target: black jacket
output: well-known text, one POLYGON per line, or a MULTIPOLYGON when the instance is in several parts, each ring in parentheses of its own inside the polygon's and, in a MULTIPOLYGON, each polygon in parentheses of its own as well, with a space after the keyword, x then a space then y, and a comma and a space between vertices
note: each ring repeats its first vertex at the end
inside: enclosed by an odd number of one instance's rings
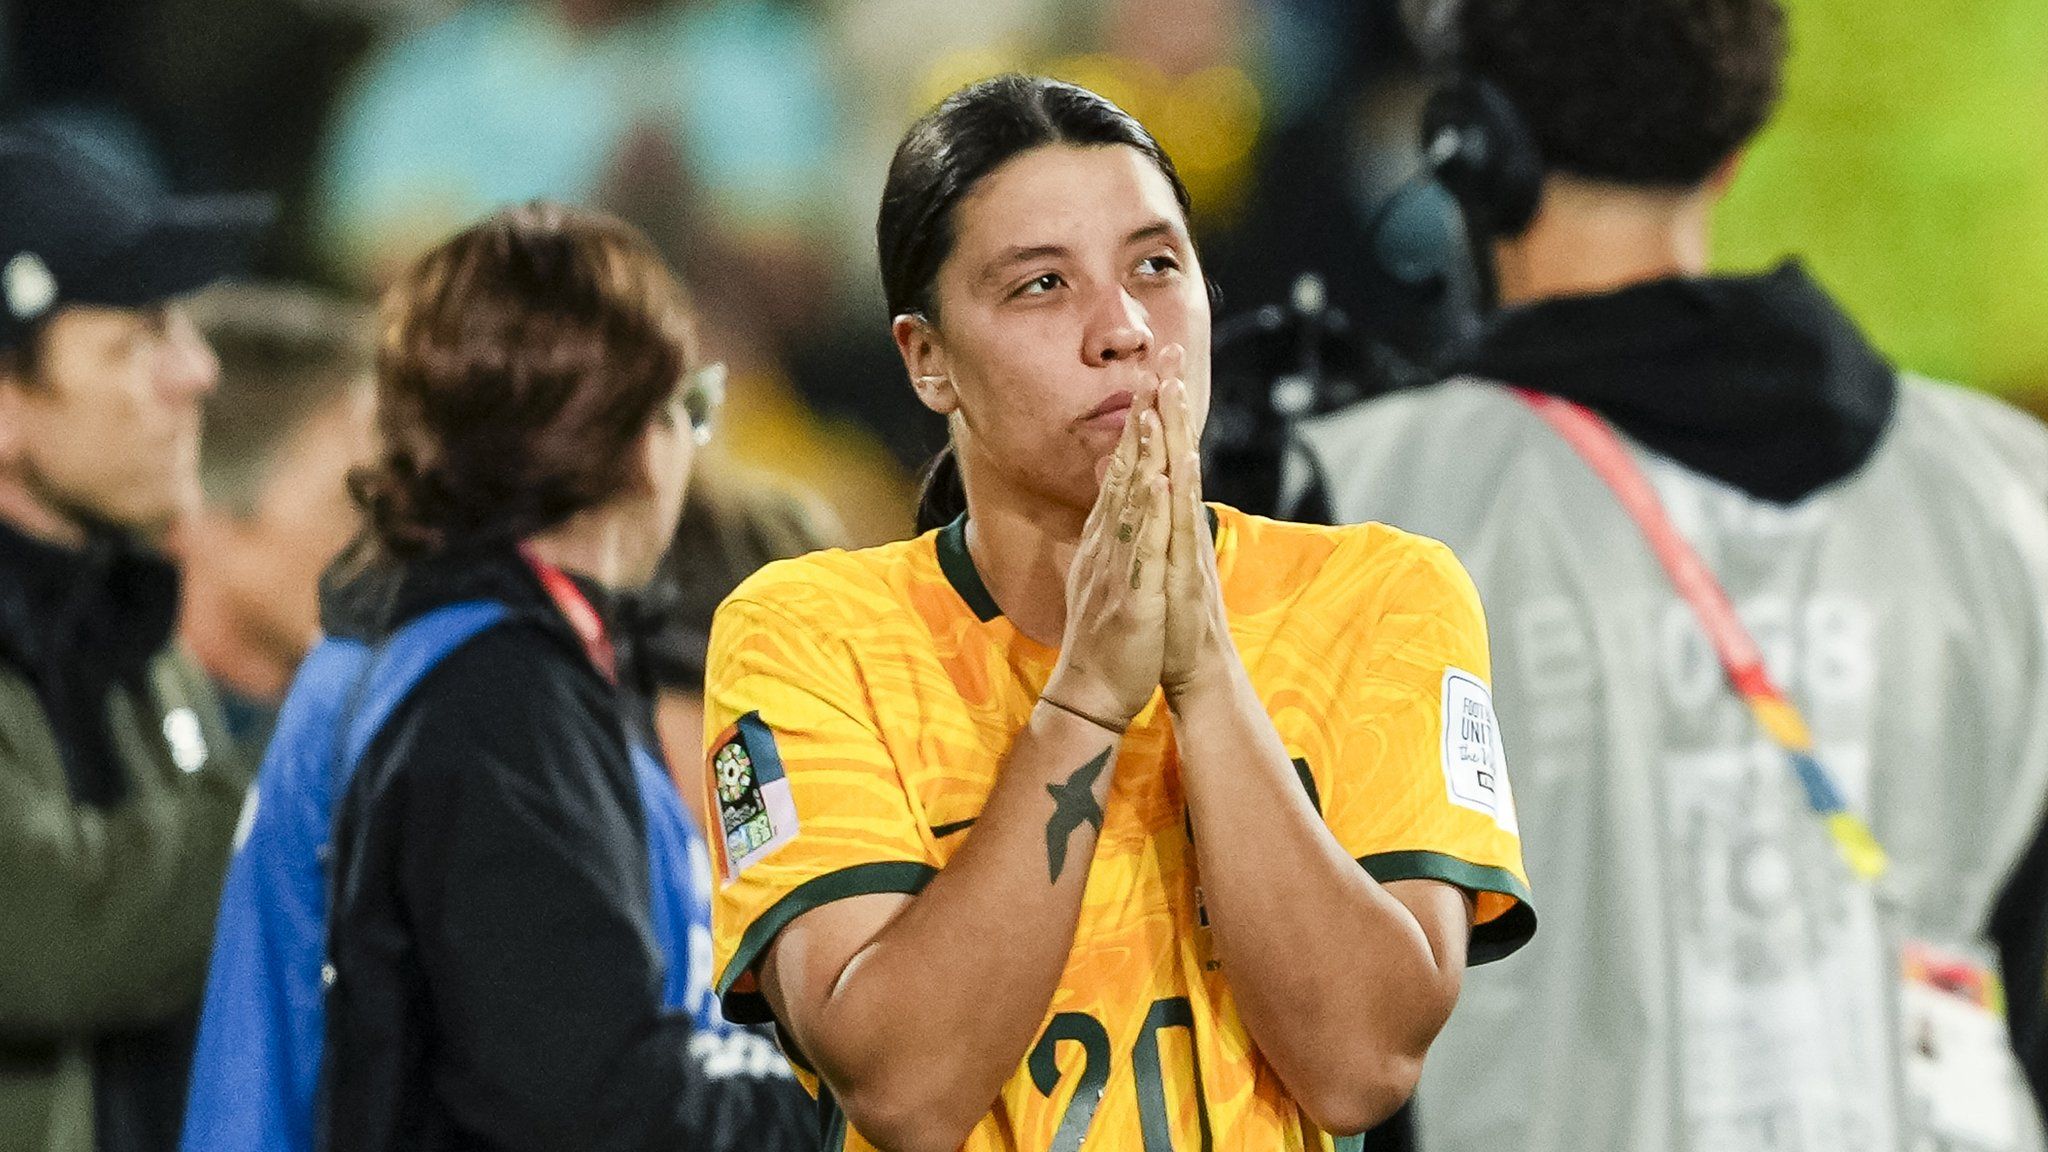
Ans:
MULTIPOLYGON (((815 1147, 818 1127, 813 1106, 778 1062, 735 1060, 708 1036, 694 1039, 690 1020, 660 1009, 662 964, 650 927, 645 823, 628 748, 633 708, 590 662, 579 638, 514 550, 479 550, 417 565, 401 576, 369 576, 330 592, 323 610, 329 632, 375 642, 409 619, 445 604, 480 598, 505 603, 515 616, 459 648, 423 679, 369 747, 337 809, 321 1130, 323 1147, 349 1152, 452 1149, 533 1150, 784 1149, 815 1147)), ((598 589, 578 581, 603 614, 614 613, 598 589)), ((743 1033, 733 1044, 766 1043, 743 1033)))

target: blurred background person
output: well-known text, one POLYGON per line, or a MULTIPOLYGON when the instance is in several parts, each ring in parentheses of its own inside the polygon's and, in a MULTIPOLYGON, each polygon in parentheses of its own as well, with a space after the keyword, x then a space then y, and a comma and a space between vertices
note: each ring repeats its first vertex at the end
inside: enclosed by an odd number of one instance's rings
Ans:
POLYGON ((192 1040, 192 1024, 222 872, 248 777, 203 677, 173 641, 180 577, 157 544, 197 504, 200 404, 218 378, 215 358, 177 300, 239 267, 268 215, 257 202, 169 198, 45 135, 0 132, 0 1146, 32 1152, 157 1152, 174 1146, 192 1040))
POLYGON ((701 787, 698 769, 703 747, 703 681, 713 612, 726 596, 757 569, 773 561, 847 545, 845 530, 834 521, 830 509, 814 498, 760 477, 708 471, 700 466, 693 478, 675 535, 641 608, 647 626, 638 633, 638 658, 651 689, 645 694, 657 704, 654 720, 669 765, 683 774, 681 790, 694 815, 701 787))
POLYGON ((2048 787, 2048 434, 2030 418, 1980 396, 1899 372, 1796 263, 1754 276, 1710 274, 1710 220, 1745 147, 1778 103, 1787 30, 1776 0, 1674 0, 1617 7, 1602 0, 1469 0, 1460 17, 1461 69, 1431 116, 1440 169, 1494 265, 1502 309, 1451 360, 1451 380, 1306 423, 1302 438, 1337 521, 1381 520, 1446 540, 1470 566, 1492 619, 1499 715, 1510 740, 1532 874, 1548 895, 1545 931, 1522 957, 1471 983, 1417 1095, 1422 1146, 1464 1152, 1486 1149, 2040 1149, 2040 1126, 2007 1052, 1996 969, 2003 948, 2023 1033, 2037 1014, 2039 970, 2009 961, 2039 937, 2041 886, 2017 868, 2035 837, 2048 787))
MULTIPOLYGON (((717 453, 826 493, 858 543, 909 529, 885 513, 943 434, 895 385, 892 351, 876 336, 865 215, 845 189, 879 188, 888 152, 903 126, 942 92, 1013 67, 1097 83, 1156 123, 1175 154, 1194 158, 1220 143, 1228 179, 1201 184, 1198 231, 1225 293, 1218 373, 1298 374, 1301 340, 1245 351, 1227 326, 1269 305, 1287 305, 1300 272, 1321 274, 1329 312, 1353 330, 1328 342, 1325 375, 1344 369, 1361 337, 1382 337, 1418 363, 1457 330, 1459 285, 1439 315, 1432 282, 1458 257, 1455 219, 1437 196, 1411 196, 1388 233, 1404 242, 1361 266, 1361 225, 1419 161, 1410 130, 1423 92, 1416 68, 1443 52, 1456 0, 1229 0, 1178 5, 1142 0, 1024 0, 999 6, 931 0, 677 0, 669 5, 481 0, 0 0, 0 113, 92 125, 101 144, 190 191, 261 189, 284 195, 284 226, 260 258, 265 273, 341 286, 362 274, 332 241, 337 193, 329 188, 348 120, 392 62, 455 23, 532 26, 476 10, 574 11, 597 17, 583 25, 548 16, 538 40, 577 60, 615 50, 620 23, 689 26, 694 43, 735 42, 723 27, 771 28, 748 42, 790 44, 789 65, 766 56, 762 74, 786 73, 788 98, 820 91, 831 112, 822 161, 797 166, 821 184, 791 226, 820 276, 710 279, 741 263, 713 252, 762 229, 746 199, 671 191, 703 179, 674 130, 641 133, 620 155, 589 200, 666 237, 695 238, 670 256, 704 269, 707 348, 733 366, 732 409, 717 453), (1423 42, 1401 32, 1394 9, 1412 11, 1423 42), (1408 300, 1407 275, 1429 291, 1408 300), (805 316, 793 329, 769 316, 805 316)), ((1928 0, 1806 0, 1794 9, 1787 103, 1719 213, 1716 260, 1753 267, 1795 247, 1891 357, 2033 402, 2048 395, 2048 348, 2036 339, 2048 290, 2047 233, 2016 226, 2048 211, 2048 103, 2030 97, 2048 82, 2048 57, 2031 49, 2041 0, 1986 0, 1963 15, 1928 0)), ((501 56, 506 77, 453 119, 518 123, 531 95, 584 66, 531 61, 523 40, 501 56)), ((592 98, 606 123, 636 123, 689 80, 624 71, 592 98)), ((426 116, 446 84, 411 72, 401 95, 426 116)), ((364 236, 407 234, 400 212, 363 214, 364 236)), ((768 114, 737 100, 716 123, 760 123, 768 114)), ((1218 398, 1219 432, 1236 422, 1228 386, 1218 398)), ((514 138, 497 164, 517 170, 527 139, 514 138)), ((529 132, 559 138, 549 110, 529 132)), ((401 139, 434 130, 405 124, 401 139)))
MULTIPOLYGON (((320 944, 326 900, 321 866, 336 788, 346 786, 350 769, 309 732, 304 707, 322 694, 309 686, 298 691, 301 711, 268 761, 224 898, 183 1145, 192 1152, 311 1149, 321 1037, 320 944)), ((284 601, 268 617, 291 623, 301 580, 318 581, 307 565, 332 558, 335 527, 358 524, 343 470, 375 454, 361 425, 372 317, 350 304, 283 285, 218 288, 197 302, 207 328, 219 334, 228 379, 240 368, 250 388, 273 387, 264 422, 239 427, 250 451, 221 459, 220 499, 260 481, 290 489, 316 513, 332 513, 328 499, 340 495, 341 519, 321 515, 300 531, 315 556, 278 557, 260 570, 284 601), (298 465, 268 466, 255 442, 274 441, 297 427, 298 465)), ((748 481, 697 476, 691 483, 682 520, 648 594, 617 594, 610 605, 628 732, 649 748, 657 738, 648 706, 659 696, 663 721, 675 713, 690 730, 675 743, 693 770, 699 751, 703 635, 718 597, 766 559, 825 546, 826 537, 800 499, 748 481)), ((666 962, 662 1003, 691 1014, 702 1030, 723 1031, 705 988, 711 945, 707 927, 689 911, 708 889, 692 810, 697 784, 676 798, 667 784, 673 769, 636 765, 639 785, 655 792, 646 802, 650 876, 656 942, 666 962)), ((380 657, 423 675, 430 657, 469 638, 463 625, 434 630, 380 645, 380 657)), ((307 685, 337 683, 367 654, 360 643, 344 635, 305 665, 307 685)), ((401 700, 409 686, 402 671, 352 693, 401 700)), ((710 408, 699 408, 692 419, 693 439, 709 433, 710 408)), ((377 722, 357 708, 349 723, 366 731, 377 722)), ((277 535, 257 529, 260 556, 277 535)), ((311 720, 313 734, 333 728, 331 718, 311 720)), ((269 630, 281 637, 303 633, 282 627, 269 630)))
POLYGON ((485 0, 459 5, 377 48, 344 94, 323 161, 321 232, 339 266, 368 283, 383 283, 430 242, 493 206, 543 197, 598 204, 658 166, 668 202, 657 209, 715 227, 703 231, 691 265, 748 294, 753 309, 777 318, 809 297, 789 282, 819 273, 815 226, 830 179, 838 111, 817 29, 801 6, 764 0, 485 0), (742 275, 725 276, 717 258, 744 264, 742 275))
POLYGON ((342 96, 321 163, 318 240, 339 272, 353 282, 374 286, 452 226, 496 205, 543 197, 601 208, 640 225, 671 260, 689 265, 700 289, 706 343, 732 369, 731 398, 720 453, 830 494, 838 514, 865 539, 886 539, 907 532, 908 481, 873 433, 812 413, 790 371, 789 357, 829 313, 837 289, 828 197, 838 188, 840 97, 829 76, 822 30, 805 5, 778 0, 472 0, 389 39, 373 52, 342 96))
POLYGON ((361 528, 346 489, 346 474, 370 453, 372 401, 371 362, 375 336, 370 309, 305 288, 271 282, 213 289, 194 300, 194 318, 221 360, 221 383, 206 407, 200 467, 205 502, 178 534, 184 576, 180 634, 218 688, 231 730, 245 749, 261 750, 293 674, 318 638, 318 576, 361 528))
MULTIPOLYGON (((815 1115, 769 1043, 719 1026, 698 939, 708 921, 709 860, 667 772, 646 747, 615 642, 620 597, 646 585, 676 528, 696 442, 709 432, 717 369, 700 361, 683 292, 644 236, 605 216, 539 203, 497 213, 427 253, 387 294, 378 360, 378 454, 351 482, 371 534, 336 570, 323 615, 329 634, 378 649, 356 657, 368 679, 307 668, 285 706, 304 726, 283 725, 270 753, 256 819, 273 806, 270 783, 317 787, 337 726, 292 711, 295 704, 346 715, 348 778, 335 796, 317 1137, 320 1147, 367 1151, 388 1148, 780 1149, 816 1146, 815 1115), (385 706, 414 641, 453 614, 481 613, 385 706)), ((211 1049, 216 963, 202 1056, 211 1049)))

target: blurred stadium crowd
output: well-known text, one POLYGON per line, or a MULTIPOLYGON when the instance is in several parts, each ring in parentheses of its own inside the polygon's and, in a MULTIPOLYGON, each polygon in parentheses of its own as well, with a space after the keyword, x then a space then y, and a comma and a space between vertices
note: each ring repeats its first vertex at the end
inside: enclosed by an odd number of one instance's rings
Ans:
MULTIPOLYGON (((942 430, 900 384, 872 273, 872 196, 898 132, 936 97, 974 77, 1023 66, 1101 90, 1153 127, 1186 175, 1226 316, 1282 300, 1300 271, 1321 271, 1340 306, 1416 351, 1427 342, 1430 311, 1368 276, 1363 226, 1377 203, 1412 171, 1423 58, 1392 0, 1025 0, 997 5, 918 0, 94 0, 51 4, 10 3, 0 90, 14 114, 66 125, 182 192, 267 191, 285 206, 259 270, 360 298, 428 243, 492 205, 544 196, 601 207, 642 225, 690 277, 717 353, 735 374, 717 467, 768 469, 822 493, 858 543, 901 534, 910 475, 939 444, 942 430)), ((1795 53, 1785 105, 1722 214, 1719 247, 1740 267, 1799 252, 1903 364, 2028 399, 2048 389, 2048 355, 2038 351, 2048 240, 2012 223, 2048 210, 2048 151, 2037 118, 2048 69, 2026 48, 2039 5, 2007 0, 1936 20, 1918 4, 1806 0, 1792 8, 1795 53)))
MULTIPOLYGON (((697 456, 682 526, 656 591, 662 626, 643 638, 662 740, 678 763, 700 761, 704 661, 713 608, 758 565, 820 547, 873 545, 911 535, 919 471, 947 433, 906 384, 874 272, 874 205, 898 136, 931 103, 965 83, 1014 69, 1050 75, 1102 92, 1153 130, 1186 179, 1207 274, 1220 288, 1218 389, 1229 436, 1228 381, 1263 383, 1305 366, 1355 378, 1354 399, 1419 371, 1476 322, 1463 242, 1449 199, 1388 216, 1421 164, 1417 123, 1449 46, 1430 0, 108 0, 0 0, 0 112, 9 123, 60 133, 106 165, 178 194, 269 193, 282 208, 248 280, 197 297, 191 316, 221 360, 220 387, 207 403, 200 469, 204 492, 170 541, 183 573, 178 632, 221 696, 231 736, 255 763, 294 675, 319 636, 320 575, 361 529, 343 477, 367 458, 372 436, 373 300, 424 251, 497 207, 541 198, 598 209, 637 224, 688 284, 707 357, 730 368, 717 434, 697 456)), ((1795 253, 1894 362, 2048 409, 2048 1, 1793 0, 1786 100, 1718 212, 1716 261, 1749 269, 1795 253)), ((101 1115, 99 1148, 170 1148, 142 1108, 128 1123, 101 1115)), ((106 1042, 106 1067, 192 1042, 183 1018, 170 1035, 106 1042)), ((0 953, 0 1003, 16 961, 0 953)), ((0 1021, 0 1080, 11 1058, 0 1021)), ((10 1122, 0 1087, 0 1141, 10 1122)))

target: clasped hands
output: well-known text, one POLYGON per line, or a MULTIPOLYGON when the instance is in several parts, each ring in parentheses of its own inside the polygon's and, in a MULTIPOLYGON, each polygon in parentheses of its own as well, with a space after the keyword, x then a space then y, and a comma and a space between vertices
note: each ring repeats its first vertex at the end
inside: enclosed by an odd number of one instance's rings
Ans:
POLYGON ((1226 684, 1239 663, 1230 639, 1209 520, 1202 499, 1197 425, 1183 376, 1185 353, 1171 345, 1160 354, 1153 383, 1134 397, 1121 439, 1107 463, 1099 494, 1082 531, 1066 583, 1067 618, 1061 658, 1042 696, 1049 703, 1121 733, 1161 688, 1174 712, 1206 688, 1226 684))

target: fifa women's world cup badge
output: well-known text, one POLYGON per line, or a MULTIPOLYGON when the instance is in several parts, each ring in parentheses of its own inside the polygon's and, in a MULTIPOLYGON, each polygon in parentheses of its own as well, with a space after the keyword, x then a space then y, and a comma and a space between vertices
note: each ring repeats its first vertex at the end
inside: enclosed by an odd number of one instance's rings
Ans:
POLYGON ((717 755, 714 765, 717 773, 719 793, 722 801, 728 804, 738 804, 753 788, 752 762, 743 746, 735 742, 721 749, 717 755))
POLYGON ((720 825, 716 839, 723 883, 734 883, 746 869, 795 837, 799 823, 787 778, 783 771, 772 733, 756 712, 741 717, 717 739, 711 761, 711 772, 720 825))
POLYGON ((772 833, 771 824, 754 778, 752 759, 742 744, 736 740, 719 750, 714 762, 725 833, 736 857, 742 857, 768 840, 772 833))

